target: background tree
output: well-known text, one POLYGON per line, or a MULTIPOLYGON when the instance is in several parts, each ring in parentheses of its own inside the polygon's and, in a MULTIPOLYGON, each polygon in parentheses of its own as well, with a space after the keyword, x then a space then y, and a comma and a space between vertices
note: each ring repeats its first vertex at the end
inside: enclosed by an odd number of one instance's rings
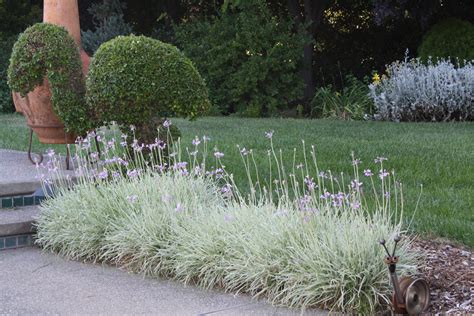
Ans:
POLYGON ((92 3, 88 11, 91 15, 93 24, 95 28, 94 30, 81 31, 82 43, 84 50, 91 55, 98 49, 101 44, 120 35, 127 35, 132 33, 132 27, 124 21, 122 10, 127 6, 119 0, 104 0, 99 3, 92 3))
POLYGON ((301 70, 300 71, 305 84, 304 93, 304 100, 306 105, 306 112, 310 112, 309 103, 314 94, 315 84, 313 66, 314 53, 315 53, 314 44, 317 40, 317 31, 323 20, 325 10, 332 4, 333 0, 306 0, 302 1, 298 0, 288 0, 288 10, 291 14, 296 22, 298 27, 303 26, 305 27, 308 33, 314 40, 305 44, 303 51, 304 56, 301 70))
POLYGON ((294 31, 294 23, 288 18, 274 16, 265 1, 261 0, 225 2, 221 9, 221 13, 216 18, 195 18, 176 27, 176 39, 178 44, 195 63, 206 81, 216 111, 225 114, 237 113, 247 116, 274 116, 287 109, 289 105, 300 99, 303 91, 303 82, 298 76, 298 70, 302 61, 303 46, 309 41, 304 31, 294 31))
MULTIPOLYGON (((297 74, 304 81, 304 90, 298 102, 290 101, 287 106, 294 109, 298 104, 305 104, 306 113, 316 87, 321 87, 330 84, 336 89, 341 89, 347 85, 346 76, 351 74, 360 79, 372 75, 373 71, 382 72, 386 65, 403 57, 408 48, 409 57, 416 57, 418 49, 426 32, 434 25, 448 18, 455 18, 474 23, 474 0, 434 0, 418 1, 396 0, 264 0, 272 18, 283 21, 293 20, 295 24, 288 32, 289 36, 296 34, 304 28, 308 37, 313 39, 302 48, 300 53, 303 61, 297 69, 291 70, 290 76, 297 74)), ((120 4, 114 14, 123 17, 122 22, 132 27, 135 33, 154 37, 167 42, 176 43, 175 34, 175 26, 179 26, 212 21, 221 17, 227 9, 233 10, 240 5, 250 3, 254 0, 120 0, 79 0, 81 25, 84 30, 96 31, 100 26, 95 17, 87 10, 93 5, 101 5, 108 1, 120 4)), ((7 33, 15 36, 30 24, 41 20, 42 0, 0 0, 0 35, 3 39, 7 33)), ((9 52, 11 48, 7 47, 11 41, 2 40, 3 51, 9 52)), ((202 43, 207 34, 201 33, 204 37, 191 39, 202 43)), ((255 31, 261 31, 257 25, 255 31)), ((228 114, 227 110, 222 112, 228 114)))
POLYGON ((7 83, 7 71, 10 57, 13 45, 17 39, 19 33, 23 31, 29 26, 37 22, 41 21, 42 13, 42 1, 36 0, 0 0, 0 87, 0 113, 5 112, 10 112, 14 111, 14 107, 10 89, 7 83))

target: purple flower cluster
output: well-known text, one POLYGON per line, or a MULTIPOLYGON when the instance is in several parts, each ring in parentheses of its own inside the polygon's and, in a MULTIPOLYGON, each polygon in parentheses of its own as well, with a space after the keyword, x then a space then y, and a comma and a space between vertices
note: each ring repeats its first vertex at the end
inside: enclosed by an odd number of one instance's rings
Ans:
POLYGON ((99 177, 97 178, 104 180, 108 178, 109 174, 108 175, 108 170, 106 169, 102 170, 104 171, 99 172, 97 176, 99 177))
POLYGON ((197 136, 193 139, 192 143, 194 146, 198 146, 201 142, 200 140, 197 136))
POLYGON ((224 185, 220 190, 221 193, 224 198, 231 198, 233 195, 232 190, 232 186, 228 183, 224 185))
POLYGON ((365 169, 364 171, 364 175, 367 177, 369 177, 373 176, 373 172, 369 169, 365 169))
POLYGON ((350 195, 343 192, 339 192, 335 194, 325 191, 323 195, 320 196, 320 199, 328 201, 332 206, 337 207, 342 207, 345 203, 349 201, 350 195))
POLYGON ((127 170, 127 176, 130 178, 135 178, 139 176, 139 171, 135 169, 131 169, 133 170, 127 170))
POLYGON ((313 179, 314 178, 312 178, 308 176, 306 176, 304 180, 304 182, 306 185, 308 190, 310 191, 314 191, 314 190, 317 186, 313 179))
POLYGON ((169 129, 172 124, 171 121, 167 120, 166 119, 163 123, 163 126, 168 129, 169 129))
POLYGON ((363 183, 358 181, 359 180, 352 180, 351 183, 351 188, 357 190, 363 185, 363 183))
POLYGON ((381 169, 379 173, 379 178, 382 180, 386 177, 390 175, 390 174, 387 170, 383 169, 383 170, 381 169))

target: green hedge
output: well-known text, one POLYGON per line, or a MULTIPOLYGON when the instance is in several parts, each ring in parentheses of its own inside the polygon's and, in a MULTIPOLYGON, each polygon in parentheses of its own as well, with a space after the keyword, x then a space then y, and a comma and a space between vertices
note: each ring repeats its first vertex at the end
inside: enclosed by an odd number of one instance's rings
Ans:
POLYGON ((421 45, 418 50, 418 54, 423 60, 427 60, 430 56, 434 58, 458 58, 461 60, 474 60, 474 25, 467 21, 451 18, 443 21, 433 26, 424 37, 421 45))
POLYGON ((87 101, 91 107, 95 109, 96 118, 101 122, 107 122, 114 121, 122 125, 134 124, 138 127, 146 126, 153 123, 156 117, 164 117, 170 115, 174 115, 193 118, 207 111, 209 107, 207 90, 204 82, 190 60, 185 57, 176 47, 145 36, 135 36, 120 36, 103 44, 96 52, 92 59, 86 84, 87 90, 87 101))
POLYGON ((11 89, 24 96, 42 83, 46 75, 51 87, 53 110, 64 123, 67 131, 75 132, 80 134, 91 128, 88 116, 88 110, 84 99, 85 89, 79 50, 74 40, 64 28, 59 26, 45 23, 38 23, 28 28, 19 36, 18 41, 14 44, 8 71, 8 83, 11 89))

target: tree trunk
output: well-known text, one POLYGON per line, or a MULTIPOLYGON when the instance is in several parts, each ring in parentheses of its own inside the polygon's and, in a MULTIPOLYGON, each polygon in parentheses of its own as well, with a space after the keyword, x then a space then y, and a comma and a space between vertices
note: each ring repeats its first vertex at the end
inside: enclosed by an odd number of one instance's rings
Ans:
POLYGON ((305 108, 305 112, 308 113, 310 112, 309 104, 313 97, 315 89, 313 74, 313 56, 314 50, 312 41, 304 46, 304 51, 303 64, 301 73, 305 84, 304 93, 304 100, 306 105, 305 108))
POLYGON ((309 104, 314 95, 315 89, 315 83, 313 70, 314 50, 314 41, 316 38, 316 31, 322 21, 324 11, 332 0, 305 0, 302 7, 299 0, 288 0, 287 2, 289 11, 299 26, 305 22, 306 30, 313 40, 304 46, 304 51, 302 67, 300 71, 301 76, 305 84, 304 92, 305 112, 308 113, 311 111, 309 104))

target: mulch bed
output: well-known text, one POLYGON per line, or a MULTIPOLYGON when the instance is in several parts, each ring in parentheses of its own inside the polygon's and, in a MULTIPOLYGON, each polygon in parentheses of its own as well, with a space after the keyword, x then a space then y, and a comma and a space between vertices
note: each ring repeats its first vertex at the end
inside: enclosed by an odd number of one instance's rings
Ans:
POLYGON ((414 240, 414 249, 425 253, 425 265, 420 268, 420 272, 430 285, 431 301, 429 312, 433 314, 474 314, 474 255, 473 251, 465 247, 452 244, 448 242, 418 239, 414 240))

